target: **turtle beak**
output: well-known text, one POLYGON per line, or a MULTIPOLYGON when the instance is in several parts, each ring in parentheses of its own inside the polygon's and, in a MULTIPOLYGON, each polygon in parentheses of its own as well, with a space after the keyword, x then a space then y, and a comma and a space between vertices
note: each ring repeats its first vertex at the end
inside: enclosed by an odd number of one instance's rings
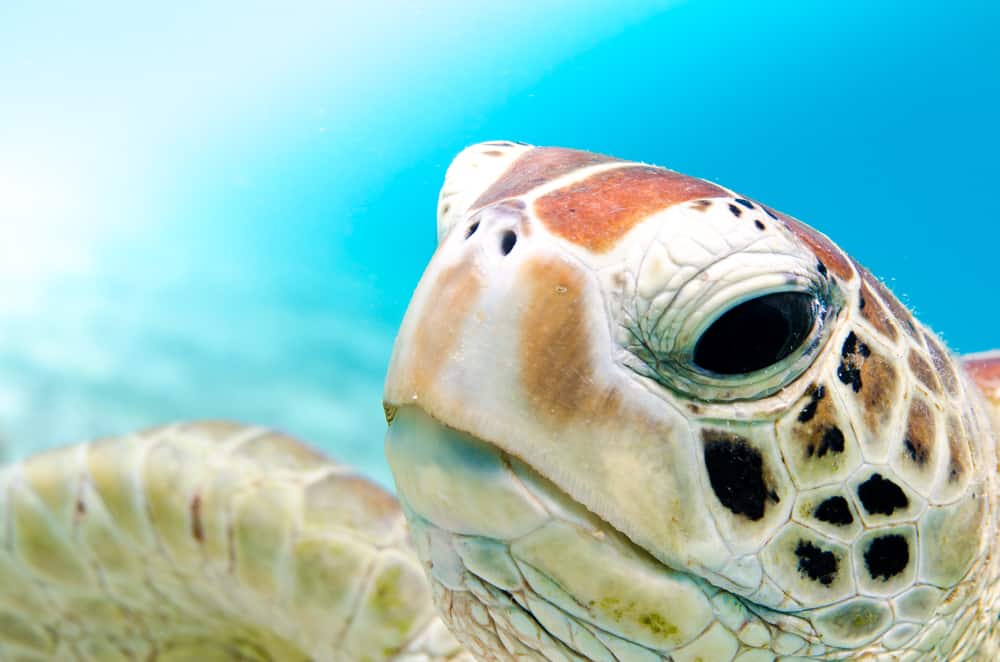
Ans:
POLYGON ((387 426, 391 426, 392 423, 398 410, 398 408, 383 401, 383 409, 386 422, 387 426))

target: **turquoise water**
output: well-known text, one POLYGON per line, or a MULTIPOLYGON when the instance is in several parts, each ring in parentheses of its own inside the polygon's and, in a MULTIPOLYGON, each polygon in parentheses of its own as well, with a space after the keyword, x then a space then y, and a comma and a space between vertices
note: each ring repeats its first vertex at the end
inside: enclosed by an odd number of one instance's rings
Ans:
POLYGON ((342 3, 266 5, 177 3, 155 11, 114 2, 86 8, 0 3, 0 421, 9 459, 57 444, 183 418, 224 417, 276 426, 308 439, 383 481, 381 383, 395 329, 433 245, 436 192, 450 157, 467 143, 496 138, 589 149, 659 164, 722 183, 800 217, 828 234, 880 275, 958 351, 1000 347, 995 254, 1000 241, 995 193, 1000 115, 1000 8, 992 2, 568 2, 490 8, 456 0, 412 4, 375 0, 353 9, 342 3))

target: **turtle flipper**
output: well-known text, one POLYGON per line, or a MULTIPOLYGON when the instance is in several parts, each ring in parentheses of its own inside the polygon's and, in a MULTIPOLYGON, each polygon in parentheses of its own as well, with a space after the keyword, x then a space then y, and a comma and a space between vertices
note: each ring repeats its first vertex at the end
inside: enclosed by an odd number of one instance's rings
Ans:
POLYGON ((967 372, 980 389, 986 400, 996 430, 1000 430, 1000 349, 986 352, 964 356, 962 360, 967 372))
POLYGON ((435 613, 420 563, 407 542, 404 518, 395 499, 379 487, 296 440, 266 430, 221 422, 202 422, 170 426, 45 452, 0 470, 0 659, 93 660, 155 659, 244 660, 390 660, 399 657, 430 662, 467 660, 435 613))

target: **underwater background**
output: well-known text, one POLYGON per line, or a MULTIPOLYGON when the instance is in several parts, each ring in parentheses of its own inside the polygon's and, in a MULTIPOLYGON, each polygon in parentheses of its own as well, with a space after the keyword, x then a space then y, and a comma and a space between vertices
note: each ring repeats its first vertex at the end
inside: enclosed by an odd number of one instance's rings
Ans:
POLYGON ((811 223, 868 266, 960 353, 1000 347, 998 157, 1000 153, 1000 2, 725 2, 721 0, 503 3, 370 1, 363 3, 125 3, 0 3, 0 445, 8 461, 51 446, 180 419, 227 418, 273 426, 302 437, 386 484, 380 390, 396 327, 434 245, 436 196, 450 158, 467 144, 492 138, 574 147, 650 162, 721 183, 811 223))

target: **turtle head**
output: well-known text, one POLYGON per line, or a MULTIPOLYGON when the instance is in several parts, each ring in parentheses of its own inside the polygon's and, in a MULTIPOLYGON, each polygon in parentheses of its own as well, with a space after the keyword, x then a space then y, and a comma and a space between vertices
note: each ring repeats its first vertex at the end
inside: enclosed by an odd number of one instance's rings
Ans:
POLYGON ((387 453, 411 527, 445 618, 474 652, 505 651, 563 660, 570 652, 597 660, 657 655, 730 659, 745 649, 804 655, 933 647, 960 616, 974 622, 975 611, 947 607, 979 585, 968 579, 996 529, 991 486, 994 449, 975 393, 946 350, 877 280, 811 227, 714 184, 663 169, 578 151, 499 142, 468 147, 450 166, 439 202, 437 251, 415 292, 395 345, 386 385, 387 453))

